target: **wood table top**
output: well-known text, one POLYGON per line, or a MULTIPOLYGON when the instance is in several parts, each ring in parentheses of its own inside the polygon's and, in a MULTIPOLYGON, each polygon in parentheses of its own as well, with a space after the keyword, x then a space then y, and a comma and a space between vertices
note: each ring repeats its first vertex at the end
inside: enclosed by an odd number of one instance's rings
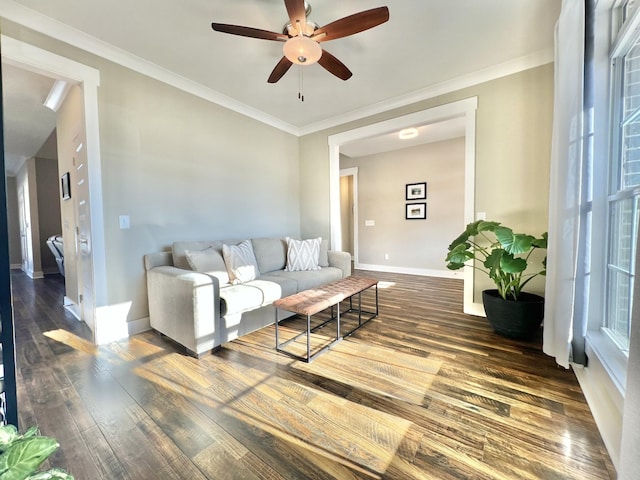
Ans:
POLYGON ((378 279, 356 276, 350 276, 313 289, 306 290, 274 301, 273 305, 278 308, 304 315, 313 315, 373 286, 378 283, 378 279))

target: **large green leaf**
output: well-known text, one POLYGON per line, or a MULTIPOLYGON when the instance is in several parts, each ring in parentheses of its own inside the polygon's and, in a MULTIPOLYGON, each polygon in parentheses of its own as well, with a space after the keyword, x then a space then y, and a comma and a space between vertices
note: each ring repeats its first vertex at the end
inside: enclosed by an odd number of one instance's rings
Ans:
POLYGON ((446 260, 448 262, 447 268, 452 270, 456 270, 462 268, 468 260, 473 259, 473 253, 468 250, 471 246, 468 244, 459 244, 452 249, 447 255, 446 260))
POLYGON ((11 443, 20 437, 18 433, 17 428, 13 425, 5 425, 0 427, 0 451, 4 451, 11 443))
POLYGON ((474 222, 467 225, 464 232, 457 237, 449 246, 449 250, 451 250, 457 246, 461 244, 465 244, 470 238, 475 236, 482 232, 488 231, 492 231, 501 224, 497 222, 479 220, 474 222))
POLYGON ((498 249, 494 249, 484 262, 484 266, 489 270, 489 277, 494 278, 498 275, 501 263, 501 259, 505 251, 501 249, 497 248, 498 249))
POLYGON ((59 445, 55 439, 42 436, 32 436, 32 437, 16 440, 0 457, 0 480, 24 480, 31 474, 36 471, 41 464, 54 452, 58 449, 59 445))
POLYGON ((506 251, 511 254, 519 254, 528 252, 532 247, 533 242, 536 240, 533 236, 525 234, 514 234, 510 228, 504 227, 497 227, 494 232, 499 242, 506 251))
POLYGON ((38 472, 28 477, 28 480, 74 480, 74 477, 63 470, 54 468, 45 472, 38 472))
POLYGON ((500 262, 500 268, 505 272, 511 274, 516 274, 524 271, 527 267, 527 262, 522 258, 518 258, 509 253, 505 252, 501 257, 500 262))
POLYGON ((536 239, 534 240, 533 245, 533 246, 537 248, 546 249, 548 245, 548 233, 544 232, 541 237, 542 238, 536 239))

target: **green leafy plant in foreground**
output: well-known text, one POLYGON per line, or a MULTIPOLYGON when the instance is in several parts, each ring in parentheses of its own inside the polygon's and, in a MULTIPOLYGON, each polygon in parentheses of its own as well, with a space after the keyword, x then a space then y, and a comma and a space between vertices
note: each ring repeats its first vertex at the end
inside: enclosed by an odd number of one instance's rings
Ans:
POLYGON ((537 276, 546 274, 546 255, 542 263, 542 269, 533 273, 526 273, 531 255, 536 249, 547 249, 547 231, 538 238, 527 234, 514 233, 512 229, 503 226, 498 222, 480 220, 467 225, 465 231, 454 240, 449 246, 446 258, 447 266, 450 270, 457 270, 463 267, 470 260, 475 260, 471 263, 472 267, 487 274, 495 284, 499 293, 503 299, 517 300, 522 288, 532 279, 537 276), (477 266, 480 262, 484 268, 477 266))
POLYGON ((0 480, 73 480, 73 476, 60 469, 54 468, 44 472, 37 471, 41 464, 59 448, 59 444, 55 439, 40 435, 37 427, 32 427, 25 433, 21 435, 13 425, 0 426, 0 480))

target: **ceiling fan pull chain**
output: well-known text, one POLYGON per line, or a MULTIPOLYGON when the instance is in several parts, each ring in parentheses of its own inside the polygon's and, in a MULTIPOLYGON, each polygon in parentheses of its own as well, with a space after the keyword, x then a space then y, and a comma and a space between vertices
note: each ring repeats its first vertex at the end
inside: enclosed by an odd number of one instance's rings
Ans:
POLYGON ((299 88, 298 99, 302 102, 304 102, 304 98, 303 87, 304 89, 303 80, 303 68, 300 66, 298 66, 298 72, 299 72, 298 76, 299 84, 299 88))

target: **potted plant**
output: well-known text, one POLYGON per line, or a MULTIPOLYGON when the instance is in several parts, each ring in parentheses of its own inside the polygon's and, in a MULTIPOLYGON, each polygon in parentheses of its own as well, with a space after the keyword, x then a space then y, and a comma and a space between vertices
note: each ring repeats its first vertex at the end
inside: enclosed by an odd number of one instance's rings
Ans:
POLYGON ((0 479, 15 480, 73 480, 73 476, 60 469, 54 468, 44 472, 37 471, 41 464, 59 448, 59 443, 53 438, 40 435, 37 427, 32 427, 25 433, 20 435, 14 425, 2 425, 0 429, 0 479))
POLYGON ((542 267, 531 269, 530 258, 535 249, 547 249, 547 232, 538 237, 521 233, 514 233, 512 229, 502 225, 498 222, 480 220, 467 225, 465 231, 450 244, 446 258, 448 269, 457 270, 465 266, 471 260, 470 266, 488 275, 498 288, 483 291, 483 302, 487 318, 496 333, 512 338, 521 339, 530 339, 542 323, 544 312, 544 298, 538 295, 521 291, 536 276, 546 274, 546 257, 540 262, 542 267))

